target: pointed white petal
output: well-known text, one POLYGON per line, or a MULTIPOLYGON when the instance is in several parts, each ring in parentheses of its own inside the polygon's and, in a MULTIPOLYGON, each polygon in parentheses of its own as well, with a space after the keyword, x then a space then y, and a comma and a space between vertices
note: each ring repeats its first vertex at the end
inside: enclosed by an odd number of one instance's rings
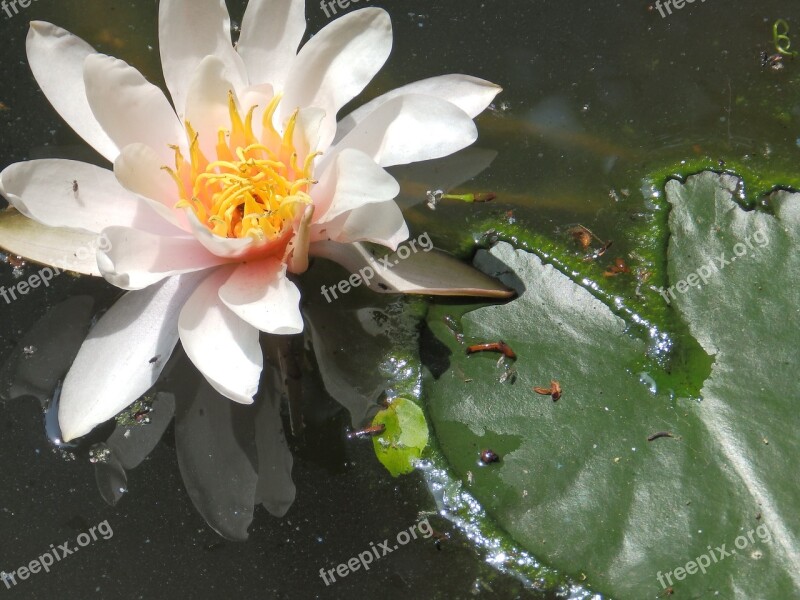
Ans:
POLYGON ((217 256, 228 258, 234 258, 241 257, 255 250, 257 243, 255 239, 250 237, 244 238, 225 238, 216 235, 201 223, 195 214, 187 209, 186 214, 192 232, 194 236, 208 251, 217 256))
POLYGON ((467 75, 455 74, 448 74, 418 81, 392 90, 359 107, 339 122, 336 137, 337 141, 341 139, 369 114, 391 99, 407 94, 419 94, 436 97, 450 102, 465 112, 469 117, 473 119, 483 111, 492 101, 502 88, 488 81, 467 75))
POLYGON ((286 84, 284 97, 279 108, 279 123, 283 123, 296 108, 312 106, 319 107, 326 111, 321 137, 320 148, 326 149, 335 136, 337 113, 344 105, 361 92, 383 65, 390 54, 392 43, 391 20, 385 10, 371 7, 349 13, 326 26, 302 48, 293 64, 286 84))
POLYGON ((164 219, 182 231, 190 232, 191 230, 185 211, 175 207, 180 199, 178 188, 176 183, 166 171, 162 169, 164 165, 156 152, 148 146, 141 144, 132 144, 123 148, 114 163, 114 174, 120 184, 147 204, 164 219))
POLYGON ((372 290, 383 293, 404 293, 411 294, 507 298, 513 296, 514 292, 506 288, 499 282, 449 254, 432 248, 429 238, 425 246, 418 244, 416 253, 412 250, 410 241, 407 250, 389 254, 385 259, 392 268, 387 268, 385 261, 378 261, 378 256, 362 244, 344 244, 332 242, 319 242, 311 245, 312 254, 338 263, 353 273, 359 273, 372 290))
POLYGON ((185 117, 197 133, 200 147, 208 160, 214 160, 216 156, 216 147, 219 128, 230 129, 231 123, 229 112, 229 91, 235 91, 233 82, 226 76, 224 63, 216 56, 208 56, 201 61, 189 86, 185 117))
POLYGON ((299 290, 286 276, 286 265, 276 259, 259 260, 238 265, 231 276, 220 288, 219 297, 229 309, 252 326, 264 332, 276 334, 295 334, 303 331, 303 321, 299 306, 301 296, 299 290))
POLYGON ((51 104, 72 129, 109 161, 113 161, 118 153, 118 148, 98 122, 91 109, 86 95, 83 73, 84 59, 96 51, 84 41, 66 31, 47 22, 31 21, 26 44, 28 61, 36 81, 51 104))
POLYGON ((116 225, 133 227, 154 232, 167 232, 173 229, 147 205, 120 185, 111 171, 82 162, 58 159, 43 159, 12 164, 0 173, 0 194, 6 197, 11 205, 30 218, 50 227, 62 227, 87 232, 98 233, 107 227, 116 225))
POLYGON ((154 149, 165 164, 173 164, 175 153, 168 145, 186 145, 185 136, 183 128, 174 111, 161 90, 147 81, 140 72, 123 61, 101 54, 87 56, 84 65, 84 77, 88 101, 97 120, 119 149, 133 143, 143 143, 154 149))
POLYGON ((96 249, 98 245, 98 235, 93 233, 82 233, 74 230, 47 227, 19 213, 13 207, 0 212, 0 247, 10 253, 38 263, 54 266, 60 269, 93 276, 100 276, 96 258, 96 249))
POLYGON ((385 102, 359 122, 335 147, 333 151, 324 157, 320 168, 325 168, 336 154, 346 148, 359 149, 371 156, 379 165, 385 167, 447 156, 473 143, 477 138, 477 129, 471 118, 463 111, 450 102, 431 96, 407 94, 385 102))
POLYGON ((305 31, 305 3, 294 0, 249 0, 243 19, 237 49, 245 64, 251 84, 270 83, 276 91, 281 91, 305 31))
POLYGON ((390 248, 394 250, 400 243, 408 238, 409 232, 402 213, 394 201, 387 201, 378 203, 368 204, 343 214, 329 222, 316 225, 312 228, 311 242, 330 240, 345 243, 364 241, 376 243, 390 248))
POLYGON ((368 204, 384 202, 394 199, 400 191, 399 185, 395 179, 363 152, 352 149, 346 149, 337 155, 334 161, 322 175, 318 184, 312 190, 315 208, 314 223, 325 223, 343 214, 368 204))
POLYGON ((225 74, 235 85, 235 92, 246 86, 246 73, 243 62, 232 46, 230 19, 224 0, 162 0, 159 4, 159 45, 164 76, 178 116, 183 118, 191 80, 197 67, 206 56, 216 56, 225 66, 225 74))
POLYGON ((250 325, 225 306, 219 296, 219 289, 231 274, 232 268, 224 267, 218 269, 203 282, 189 299, 181 312, 178 326, 183 347, 191 361, 218 392, 234 401, 245 404, 251 403, 258 387, 263 362, 258 330, 250 325))
POLYGON ((112 284, 126 290, 141 289, 170 276, 207 269, 224 264, 225 260, 210 253, 192 236, 178 237, 160 236, 125 227, 109 227, 102 232, 110 242, 108 250, 97 252, 98 266, 103 277, 112 284))
POLYGON ((194 290, 202 276, 191 274, 171 278, 143 290, 127 293, 108 310, 89 333, 65 379, 60 399, 59 422, 65 442, 84 435, 97 425, 113 417, 147 391, 157 380, 178 340, 178 315, 186 299, 194 290))

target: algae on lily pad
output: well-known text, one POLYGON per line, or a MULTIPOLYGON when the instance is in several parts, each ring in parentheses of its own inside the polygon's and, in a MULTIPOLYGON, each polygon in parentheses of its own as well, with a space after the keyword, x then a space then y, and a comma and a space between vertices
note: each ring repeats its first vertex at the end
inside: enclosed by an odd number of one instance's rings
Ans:
POLYGON ((505 340, 516 352, 516 382, 503 381, 494 355, 468 354, 443 322, 444 306, 430 311, 429 326, 449 351, 449 368, 428 385, 431 422, 444 453, 469 490, 515 540, 547 564, 585 582, 592 589, 617 599, 655 598, 671 589, 680 598, 770 599, 796 597, 800 590, 800 483, 797 472, 800 385, 792 366, 800 336, 800 195, 779 192, 756 210, 746 211, 733 199, 738 179, 705 172, 682 182, 669 181, 666 191, 670 204, 668 262, 669 286, 663 295, 714 363, 696 398, 680 397, 637 367, 648 347, 633 328, 594 295, 535 256, 502 243, 477 255, 476 264, 518 290, 519 298, 507 304, 477 309, 462 318, 463 333, 471 339, 505 340), (485 468, 476 468, 476 452, 488 446, 499 454, 502 461, 485 468), (533 386, 548 387, 551 380, 559 381, 563 392, 558 402, 532 391, 533 386))

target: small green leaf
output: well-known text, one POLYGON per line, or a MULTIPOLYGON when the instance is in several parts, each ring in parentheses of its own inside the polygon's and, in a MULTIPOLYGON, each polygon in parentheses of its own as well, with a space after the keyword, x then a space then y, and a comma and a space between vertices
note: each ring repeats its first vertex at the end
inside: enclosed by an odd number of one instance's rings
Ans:
POLYGON ((402 398, 395 398, 387 408, 378 412, 372 421, 373 426, 385 425, 385 429, 383 433, 373 439, 376 455, 381 462, 394 477, 412 472, 423 451, 428 443, 428 427, 423 411, 412 401, 402 398))

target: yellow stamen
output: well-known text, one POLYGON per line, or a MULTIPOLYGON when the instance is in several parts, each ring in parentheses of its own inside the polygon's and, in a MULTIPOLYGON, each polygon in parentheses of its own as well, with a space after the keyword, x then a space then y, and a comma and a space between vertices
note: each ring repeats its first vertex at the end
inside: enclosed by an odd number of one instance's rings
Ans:
POLYGON ((258 240, 275 239, 291 228, 298 227, 300 215, 306 215, 305 207, 312 205, 309 189, 318 182, 313 178, 313 162, 320 152, 313 152, 304 157, 301 168, 293 140, 299 113, 296 109, 287 121, 282 136, 275 129, 272 122, 280 100, 279 94, 271 100, 263 113, 263 130, 260 140, 253 131, 254 106, 249 108, 243 120, 232 91, 228 97, 230 129, 220 128, 217 134, 214 159, 209 161, 200 149, 199 136, 189 122, 184 123, 189 147, 187 162, 178 147, 172 147, 175 154, 175 168, 162 167, 178 186, 181 199, 175 207, 190 209, 214 234, 230 238, 251 237, 258 240))

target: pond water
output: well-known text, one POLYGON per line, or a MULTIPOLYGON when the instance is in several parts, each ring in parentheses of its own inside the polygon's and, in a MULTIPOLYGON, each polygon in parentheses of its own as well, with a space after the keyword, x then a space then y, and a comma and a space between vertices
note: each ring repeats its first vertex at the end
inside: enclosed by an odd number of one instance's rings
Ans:
MULTIPOLYGON (((800 187, 797 166, 800 155, 800 61, 787 57, 765 65, 761 54, 775 55, 771 26, 779 18, 790 24, 788 35, 800 49, 800 6, 785 0, 730 3, 714 0, 693 3, 664 17, 648 0, 617 2, 538 0, 473 1, 411 0, 395 3, 370 1, 390 12, 394 29, 393 55, 361 98, 370 98, 405 83, 443 73, 466 73, 499 83, 505 90, 477 121, 480 137, 475 147, 497 152, 493 162, 452 192, 495 192, 497 199, 481 205, 444 201, 433 212, 425 203, 425 191, 445 184, 399 170, 412 235, 428 232, 436 245, 470 259, 482 225, 514 219, 536 234, 563 243, 571 226, 580 223, 603 240, 614 240, 618 255, 630 252, 635 244, 626 233, 669 175, 683 176, 708 168, 745 175, 745 203, 777 185, 800 187)), ((105 503, 98 492, 86 444, 77 449, 55 447, 46 433, 40 402, 28 397, 2 401, 0 448, 3 482, 0 488, 0 570, 13 571, 60 543, 107 520, 114 537, 99 540, 45 573, 36 574, 7 593, 31 599, 62 595, 71 598, 344 598, 356 595, 390 598, 565 598, 565 592, 534 591, 529 571, 497 570, 467 532, 440 516, 423 473, 393 479, 376 460, 371 444, 344 440, 350 420, 346 410, 319 389, 302 438, 290 437, 297 496, 286 517, 278 519, 259 508, 246 543, 227 542, 208 527, 193 506, 181 480, 171 427, 143 465, 128 473, 127 492, 114 508, 105 503), (447 540, 416 539, 370 568, 327 586, 318 575, 425 517, 447 540)), ((104 161, 62 122, 33 81, 26 62, 25 43, 29 20, 48 20, 80 36, 101 51, 129 61, 156 84, 163 86, 157 47, 157 4, 151 1, 38 0, 10 17, 0 9, 0 168, 30 158, 57 157, 79 159, 105 166, 104 161)), ((65 276, 11 304, 0 301, 0 363, 5 363, 34 324, 59 302, 84 293, 96 299, 95 309, 108 306, 117 292, 103 282, 65 276)), ((393 300, 356 293, 342 309, 368 308, 392 313, 393 300)), ((316 32, 330 20, 317 2, 307 2, 308 32, 316 32)), ((11 286, 21 277, 13 263, 0 264, 0 285, 11 286)), ((239 23, 246 2, 228 0, 233 20, 239 23)), ((171 377, 180 378, 186 367, 179 365, 171 377)), ((21 268, 25 276, 36 271, 30 264, 21 268)), ((574 597, 588 595, 576 585, 574 597)), ((353 377, 373 376, 353 370, 353 377)))

